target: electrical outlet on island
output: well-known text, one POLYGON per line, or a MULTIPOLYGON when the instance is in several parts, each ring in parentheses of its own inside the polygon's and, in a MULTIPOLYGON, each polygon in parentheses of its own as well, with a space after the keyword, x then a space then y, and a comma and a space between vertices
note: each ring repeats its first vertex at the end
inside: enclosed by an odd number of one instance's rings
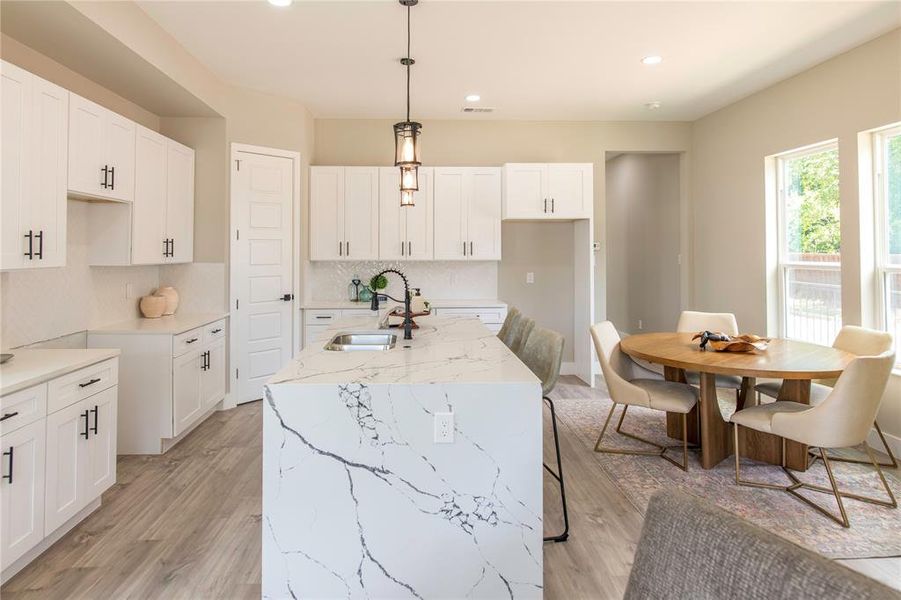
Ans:
POLYGON ((454 412, 442 412, 434 414, 434 443, 454 443, 454 412))

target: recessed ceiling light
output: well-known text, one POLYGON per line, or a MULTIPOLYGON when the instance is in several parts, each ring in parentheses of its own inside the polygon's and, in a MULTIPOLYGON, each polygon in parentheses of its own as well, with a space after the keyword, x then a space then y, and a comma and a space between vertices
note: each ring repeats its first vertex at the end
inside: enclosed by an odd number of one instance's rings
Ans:
POLYGON ((269 3, 274 6, 279 7, 286 7, 291 5, 293 1, 294 0, 268 0, 269 3))
POLYGON ((465 97, 466 102, 478 102, 480 99, 480 95, 476 94, 470 94, 465 97))
POLYGON ((660 101, 653 101, 645 104, 645 107, 649 110, 655 110, 659 109, 662 105, 660 101))
POLYGON ((641 60, 642 64, 647 65, 656 65, 660 64, 663 60, 662 56, 656 55, 649 55, 651 56, 646 56, 641 60))

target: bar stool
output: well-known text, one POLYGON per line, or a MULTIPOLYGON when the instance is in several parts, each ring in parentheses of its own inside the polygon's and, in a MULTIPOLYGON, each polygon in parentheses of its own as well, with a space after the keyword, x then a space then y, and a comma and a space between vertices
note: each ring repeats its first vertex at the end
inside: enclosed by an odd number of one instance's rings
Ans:
POLYGON ((522 360, 521 352, 524 345, 531 332, 535 327, 535 321, 528 317, 522 316, 518 321, 513 324, 511 338, 511 342, 508 347, 522 360))
POLYGON ((509 307, 507 314, 501 328, 497 334, 497 337, 509 347, 512 342, 513 323, 521 318, 521 313, 516 307, 509 307))
POLYGON ((564 338, 559 333, 542 328, 534 328, 528 336, 519 354, 520 358, 541 381, 543 398, 550 410, 554 440, 557 468, 556 472, 543 462, 544 468, 558 481, 563 512, 564 526, 563 532, 557 535, 545 537, 544 541, 562 542, 566 541, 569 535, 569 528, 568 509, 566 499, 557 423, 554 403, 548 396, 554 388, 559 377, 564 345, 564 338))

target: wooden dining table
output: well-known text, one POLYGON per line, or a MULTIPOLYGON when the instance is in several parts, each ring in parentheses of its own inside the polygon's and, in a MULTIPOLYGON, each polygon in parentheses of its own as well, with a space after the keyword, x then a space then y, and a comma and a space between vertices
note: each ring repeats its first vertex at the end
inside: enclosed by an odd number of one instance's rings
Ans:
MULTIPOLYGON (((731 426, 721 413, 715 383, 716 374, 739 376, 743 380, 737 398, 737 410, 752 405, 756 378, 771 378, 783 380, 778 399, 809 404, 811 379, 836 379, 855 356, 839 349, 804 342, 782 339, 772 339, 766 350, 746 353, 701 350, 697 341, 692 341, 693 334, 664 332, 632 335, 621 340, 621 350, 629 356, 664 366, 664 377, 669 381, 686 382, 685 371, 698 372, 700 376, 699 402, 688 417, 688 442, 700 446, 700 462, 703 468, 710 469, 734 453, 731 426)), ((774 435, 741 428, 740 432, 741 456, 777 465, 782 461, 782 439, 774 435)), ((785 462, 793 470, 806 470, 808 449, 805 445, 787 439, 785 462)), ((681 414, 667 413, 667 436, 682 440, 681 414)))

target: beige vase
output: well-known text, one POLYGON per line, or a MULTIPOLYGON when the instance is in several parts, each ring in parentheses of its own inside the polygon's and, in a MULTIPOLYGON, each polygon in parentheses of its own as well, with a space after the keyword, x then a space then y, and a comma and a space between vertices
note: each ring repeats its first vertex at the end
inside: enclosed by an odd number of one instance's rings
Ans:
POLYGON ((149 295, 141 298, 139 306, 142 314, 145 318, 159 318, 163 315, 167 305, 167 300, 164 296, 156 295, 149 295))
POLYGON ((170 286, 165 286, 157 289, 154 293, 156 295, 163 296, 166 300, 166 306, 163 315, 171 315, 176 312, 179 302, 179 295, 175 288, 170 286))

